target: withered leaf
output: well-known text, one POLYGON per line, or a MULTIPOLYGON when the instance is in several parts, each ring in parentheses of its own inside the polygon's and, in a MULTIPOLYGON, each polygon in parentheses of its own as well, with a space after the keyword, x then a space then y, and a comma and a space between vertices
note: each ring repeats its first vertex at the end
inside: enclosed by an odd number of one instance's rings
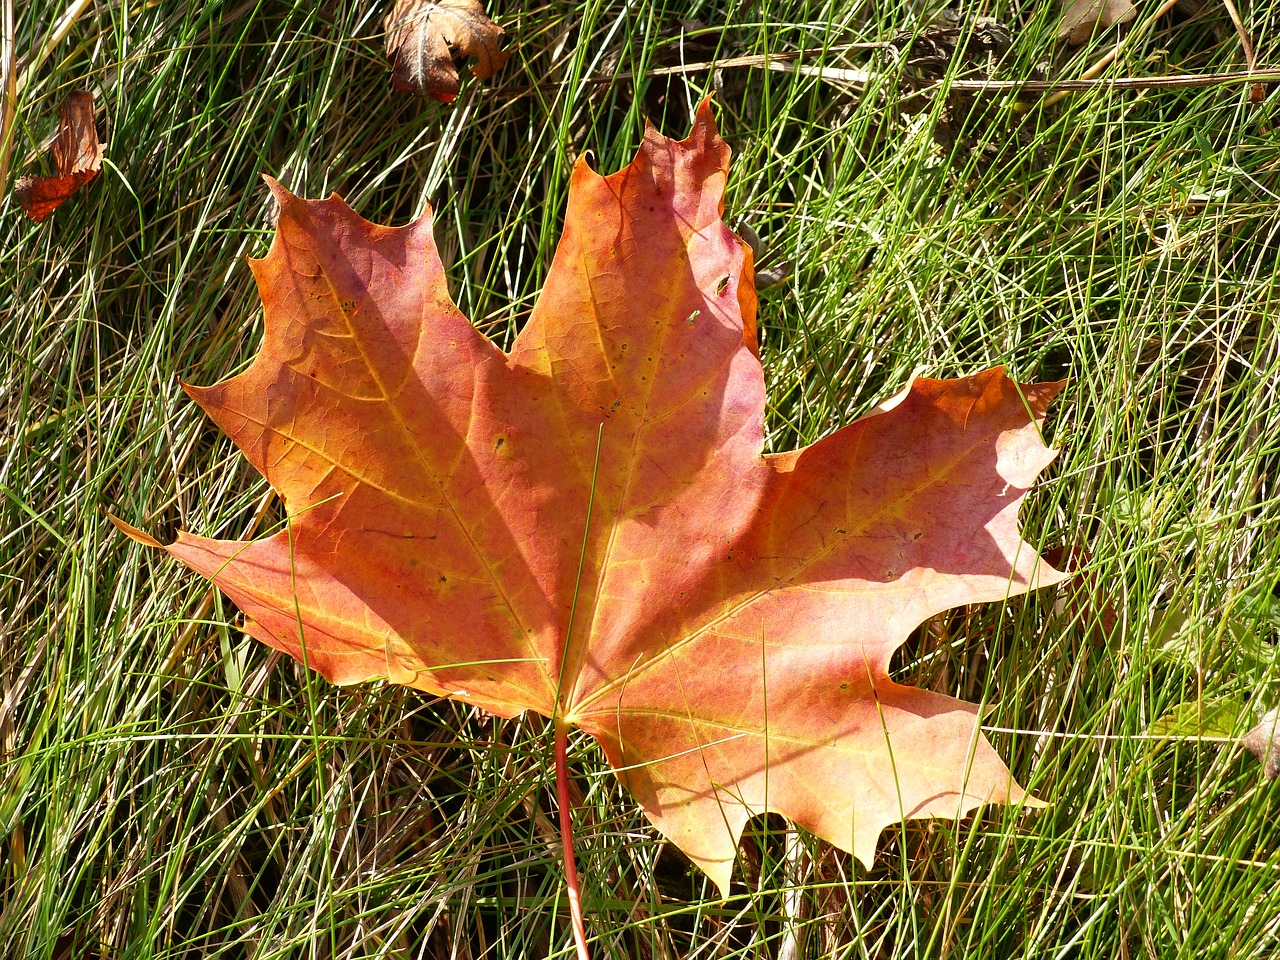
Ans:
POLYGON ((29 176, 21 178, 15 186, 17 198, 25 214, 36 222, 42 222, 82 186, 97 175, 101 167, 103 150, 96 131, 93 94, 87 91, 73 91, 59 107, 61 124, 51 149, 57 171, 56 175, 47 177, 29 176))
POLYGON ((1267 780, 1275 780, 1280 773, 1280 738, 1276 738, 1277 728, 1280 724, 1280 708, 1272 708, 1262 718, 1259 723, 1242 737, 1241 744, 1256 756, 1264 766, 1264 775, 1267 780))
POLYGON ((1067 6, 1057 38, 1075 45, 1086 43, 1096 30, 1102 30, 1118 24, 1128 23, 1136 17, 1137 9, 1129 0, 1074 0, 1067 6))
POLYGON ((460 82, 456 61, 468 57, 475 58, 470 71, 479 79, 486 79, 501 69, 510 55, 501 49, 506 32, 486 16, 479 0, 398 0, 385 22, 387 54, 393 65, 393 89, 431 97, 445 103, 452 102, 459 90, 460 82))

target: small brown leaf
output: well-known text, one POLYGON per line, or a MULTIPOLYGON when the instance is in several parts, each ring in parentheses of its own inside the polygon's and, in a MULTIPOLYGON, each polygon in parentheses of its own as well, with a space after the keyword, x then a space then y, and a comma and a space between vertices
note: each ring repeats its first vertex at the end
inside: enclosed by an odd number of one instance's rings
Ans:
POLYGON ((104 150, 98 139, 94 117, 94 96, 88 91, 73 91, 59 107, 61 125, 51 148, 57 171, 56 175, 47 177, 29 176, 21 178, 15 186, 17 198, 25 214, 37 223, 45 220, 67 199, 100 171, 104 150))
POLYGON ((1067 7, 1057 38, 1075 45, 1084 44, 1099 29, 1106 29, 1114 25, 1127 23, 1136 17, 1137 9, 1130 0, 1073 0, 1067 7))
POLYGON ((473 75, 482 80, 491 76, 503 66, 510 56, 500 48, 506 33, 486 16, 479 0, 398 0, 385 22, 387 54, 393 65, 393 90, 429 96, 444 103, 452 102, 459 90, 460 81, 455 58, 473 57, 475 61, 471 68, 473 75))
POLYGON ((1244 735, 1240 743, 1258 758, 1264 765, 1264 776, 1269 780, 1275 780, 1280 773, 1280 742, 1276 738, 1277 729, 1280 725, 1280 708, 1273 708, 1265 714, 1257 725, 1244 735))

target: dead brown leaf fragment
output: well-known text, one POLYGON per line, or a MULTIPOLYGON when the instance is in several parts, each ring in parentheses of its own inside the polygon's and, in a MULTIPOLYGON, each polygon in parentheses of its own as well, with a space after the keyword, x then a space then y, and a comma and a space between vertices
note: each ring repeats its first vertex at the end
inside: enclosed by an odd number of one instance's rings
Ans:
POLYGON ((1104 30, 1114 25, 1128 23, 1136 17, 1137 9, 1129 0, 1075 0, 1067 6, 1057 37, 1074 45, 1086 43, 1097 30, 1104 30))
POLYGON ((1280 708, 1273 708, 1265 714, 1257 725, 1244 735, 1240 743, 1256 756, 1264 766, 1263 771, 1267 780, 1275 780, 1280 773, 1280 739, 1276 735, 1280 726, 1280 708))
POLYGON ((506 32, 486 16, 479 0, 398 0, 385 22, 387 55, 393 66, 393 90, 431 97, 445 103, 453 102, 459 90, 458 60, 473 57, 472 74, 480 80, 493 76, 510 57, 502 48, 506 32))
POLYGON ((103 155, 103 148, 98 138, 94 117, 94 96, 88 91, 73 91, 59 107, 61 124, 51 149, 57 171, 56 175, 47 177, 29 176, 21 178, 15 186, 16 195, 25 214, 36 222, 42 222, 72 195, 100 171, 103 155))

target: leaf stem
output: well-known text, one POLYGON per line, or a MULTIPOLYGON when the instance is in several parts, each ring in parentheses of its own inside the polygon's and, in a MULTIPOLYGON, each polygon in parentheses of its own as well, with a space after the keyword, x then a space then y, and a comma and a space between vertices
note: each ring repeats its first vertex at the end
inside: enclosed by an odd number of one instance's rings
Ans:
POLYGON ((598 477, 604 426, 602 422, 598 430, 596 454, 577 575, 565 636, 565 643, 556 690, 555 711, 553 715, 555 761, 559 815, 568 899, 578 960, 590 960, 586 940, 574 851, 567 769, 567 740, 569 725, 563 718, 564 686, 569 657, 570 645, 589 543, 590 524, 598 477))
POLYGON ((567 746, 568 724, 557 718, 554 722, 554 741, 557 794, 567 893, 578 960, 590 960, 580 899, 574 847, 568 786, 567 759, 567 746))

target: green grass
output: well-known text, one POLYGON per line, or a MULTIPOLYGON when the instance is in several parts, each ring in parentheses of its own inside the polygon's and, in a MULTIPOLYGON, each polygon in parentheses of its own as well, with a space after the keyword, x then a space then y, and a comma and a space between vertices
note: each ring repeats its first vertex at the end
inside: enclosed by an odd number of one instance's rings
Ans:
MULTIPOLYGON (((602 170, 629 160, 648 112, 666 133, 684 133, 695 102, 716 82, 721 129, 736 151, 726 215, 749 223, 795 273, 765 294, 761 312, 772 449, 809 442, 870 408, 917 369, 952 376, 1002 362, 1023 379, 1070 378, 1047 427, 1061 453, 1023 512, 1031 539, 1074 551, 1074 583, 1017 601, 956 611, 922 626, 899 658, 902 679, 990 705, 991 737, 1021 779, 1054 805, 1035 815, 993 807, 961 822, 916 822, 887 831, 872 871, 772 817, 752 824, 727 901, 650 829, 586 740, 571 743, 584 900, 596 958, 1265 957, 1280 949, 1280 796, 1251 757, 1224 741, 1157 743, 1148 728, 1183 702, 1242 704, 1236 735, 1277 698, 1280 363, 1277 340, 1280 155, 1274 97, 1250 106, 1245 87, 1070 95, 1053 106, 993 97, 947 152, 931 136, 942 101, 904 118, 891 60, 871 53, 813 55, 800 61, 873 71, 862 95, 809 74, 747 67, 631 81, 680 50, 670 39, 680 17, 701 20, 693 61, 884 40, 930 20, 909 4, 543 2, 494 11, 519 42, 510 65, 485 88, 471 81, 452 108, 390 95, 375 5, 155 0, 90 8, 22 90, 14 174, 34 164, 62 96, 75 87, 95 90, 109 146, 102 176, 42 227, 21 218, 7 186, 0 212, 0 510, 0 694, 0 955, 18 958, 459 958, 571 956, 546 724, 536 716, 506 723, 390 685, 336 690, 243 636, 233 608, 203 582, 115 533, 107 509, 152 531, 244 537, 270 528, 280 511, 263 483, 180 390, 178 378, 208 384, 242 367, 258 348, 262 318, 244 256, 263 254, 270 236, 263 172, 312 197, 336 190, 371 220, 402 223, 431 201, 456 302, 504 345, 534 302, 559 233, 572 162, 589 149, 602 170)), ((1139 23, 1106 76, 1240 69, 1239 46, 1224 10, 1210 3, 1194 21, 1139 23)), ((1045 57, 1075 77, 1113 45, 1105 36, 1075 51, 1054 43, 1054 6, 977 5, 966 12, 1002 18, 1015 38, 996 75, 1027 78, 1045 57)), ((18 7, 18 51, 29 53, 62 7, 37 0, 18 7)), ((1272 5, 1245 10, 1263 66, 1280 62, 1272 5)))

